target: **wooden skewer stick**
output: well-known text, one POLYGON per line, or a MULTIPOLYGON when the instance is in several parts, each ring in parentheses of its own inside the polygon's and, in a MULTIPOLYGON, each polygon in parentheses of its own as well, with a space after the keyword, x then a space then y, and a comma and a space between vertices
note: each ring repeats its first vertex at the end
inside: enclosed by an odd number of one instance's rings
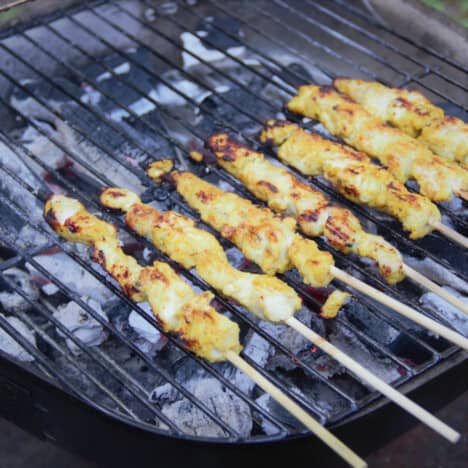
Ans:
POLYGON ((404 269, 406 276, 410 278, 432 292, 436 294, 466 314, 468 314, 468 304, 464 303, 463 301, 452 294, 445 290, 437 284, 432 281, 409 266, 404 263, 404 269))
POLYGON ((351 358, 322 337, 293 317, 285 321, 290 326, 302 335, 350 370, 350 371, 398 405, 407 411, 429 427, 453 443, 456 443, 460 439, 460 434, 440 420, 395 389, 351 358))
POLYGON ((241 357, 230 350, 227 354, 227 359, 235 366, 248 376, 260 387, 279 403, 305 426, 325 443, 352 467, 361 468, 367 467, 367 463, 306 412, 290 398, 251 366, 241 357))
POLYGON ((435 230, 436 230, 450 239, 459 244, 465 248, 468 248, 468 238, 457 232, 453 229, 447 226, 440 222, 437 222, 432 224, 435 230))
POLYGON ((331 271, 332 275, 336 278, 357 290, 365 294, 384 305, 394 310, 398 313, 441 336, 445 338, 449 341, 468 351, 468 339, 448 328, 427 317, 408 306, 392 298, 352 276, 336 267, 332 266, 331 271))

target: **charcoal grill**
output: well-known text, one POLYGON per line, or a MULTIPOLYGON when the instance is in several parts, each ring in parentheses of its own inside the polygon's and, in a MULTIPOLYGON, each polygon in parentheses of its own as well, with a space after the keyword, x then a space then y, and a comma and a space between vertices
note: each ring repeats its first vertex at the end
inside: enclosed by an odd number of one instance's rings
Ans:
MULTIPOLYGON (((78 197, 90 208, 125 231, 127 227, 115 213, 104 212, 97 201, 101 187, 115 185, 138 188, 146 201, 196 217, 169 184, 153 184, 143 170, 151 160, 172 157, 178 165, 249 197, 244 187, 219 169, 190 162, 188 150, 202 150, 204 140, 216 130, 228 130, 257 147, 256 133, 267 118, 281 116, 284 104, 297 85, 312 82, 326 84, 337 75, 375 79, 389 85, 420 89, 449 112, 467 120, 466 67, 378 23, 362 8, 339 0, 327 1, 219 2, 211 0, 162 2, 126 0, 114 2, 88 1, 67 9, 60 8, 3 30, 0 45, 0 144, 5 156, 0 159, 1 191, 0 267, 3 291, 16 292, 27 306, 15 313, 37 337, 35 346, 0 315, 0 328, 20 344, 35 360, 20 363, 4 353, 0 353, 0 407, 3 415, 30 431, 106 464, 200 461, 209 465, 246 463, 260 456, 263 460, 310 461, 326 456, 331 467, 336 459, 275 407, 262 404, 261 392, 241 390, 225 365, 211 365, 186 352, 174 337, 154 359, 139 347, 122 319, 122 310, 134 311, 159 330, 157 322, 131 301, 81 251, 57 238, 40 219, 40 208, 53 188, 78 197), (244 436, 188 387, 180 374, 180 366, 216 379, 228 393, 249 406, 253 421, 252 434, 244 436), (58 250, 111 292, 107 321, 62 276, 47 269, 40 260, 58 250), (168 382, 195 411, 199 411, 218 428, 216 437, 186 433, 149 396, 153 388, 168 382), (55 306, 73 300, 105 329, 110 337, 99 347, 87 347, 54 316, 55 306), (7 274, 14 267, 32 270, 57 289, 54 295, 32 297, 7 274), (24 138, 25 129, 66 156, 63 165, 42 157, 37 146, 24 138), (73 342, 81 354, 71 353, 64 339, 73 342)), ((433 410, 466 391, 466 355, 441 338, 437 338, 359 294, 335 320, 324 323, 315 315, 326 292, 306 288, 292 272, 282 277, 299 291, 312 314, 313 328, 365 350, 353 357, 388 373, 393 384, 433 410)), ((294 353, 278 337, 224 298, 216 297, 218 306, 240 323, 245 343, 257 335, 268 342, 280 368, 260 366, 254 354, 245 356, 251 364, 364 455, 408 428, 412 421, 345 371, 327 373, 334 364, 314 349, 294 353)), ((357 214, 365 224, 414 259, 429 259, 466 282, 466 252, 435 233, 418 242, 409 242, 396 223, 350 203, 319 178, 312 183, 357 214)), ((371 265, 343 255, 319 239, 320 246, 332 251, 338 266, 417 309, 451 326, 450 317, 417 302, 423 291, 407 280, 392 288, 376 276, 371 265)), ((181 270, 148 243, 127 233, 126 246, 141 257, 167 261, 198 288, 209 289, 194 273, 181 270)), ((446 219, 465 235, 468 231, 462 207, 449 204, 441 208, 446 219)), ((322 131, 316 122, 306 122, 307 127, 322 131)))

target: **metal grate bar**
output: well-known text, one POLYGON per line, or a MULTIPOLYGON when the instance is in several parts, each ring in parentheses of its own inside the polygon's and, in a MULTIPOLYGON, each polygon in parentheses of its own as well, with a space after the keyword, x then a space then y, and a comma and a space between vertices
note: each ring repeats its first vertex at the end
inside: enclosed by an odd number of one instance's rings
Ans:
MULTIPOLYGON (((274 83, 281 86, 284 91, 289 92, 293 89, 294 90, 298 83, 305 83, 304 77, 294 70, 287 67, 274 58, 269 56, 251 44, 241 40, 239 36, 221 28, 214 23, 210 23, 210 27, 221 33, 225 36, 230 38, 238 42, 256 55, 264 60, 261 62, 264 67, 272 73, 277 73, 280 71, 284 80, 290 86, 283 86, 278 82, 274 83), (292 80, 284 78, 291 75, 292 80)), ((195 8, 188 7, 180 1, 176 0, 178 8, 203 21, 204 16, 196 12, 195 8)), ((215 43, 207 38, 200 35, 198 31, 192 31, 191 33, 212 46, 216 50, 220 50, 215 43)), ((229 58, 243 66, 245 63, 227 50, 221 51, 229 58)), ((253 68, 251 71, 269 82, 273 82, 271 75, 267 75, 253 68)), ((164 19, 175 23, 184 28, 183 23, 179 22, 172 16, 164 17, 164 19)), ((142 0, 147 4, 148 0, 142 0)), ((216 8, 215 4, 211 4, 216 8)))
MULTIPOLYGON (((52 377, 58 382, 71 394, 78 398, 87 402, 92 405, 92 402, 91 402, 74 388, 63 374, 54 363, 51 363, 49 359, 40 350, 35 347, 21 334, 0 314, 0 328, 13 338, 19 345, 37 360, 40 366, 44 368, 47 374, 52 377)), ((4 241, 2 233, 0 235, 0 240, 4 241)))
MULTIPOLYGON (((245 21, 238 15, 214 2, 213 0, 205 0, 218 11, 225 13, 228 16, 237 20, 242 26, 247 28, 259 36, 264 38, 281 48, 299 57, 316 68, 322 73, 330 78, 334 76, 334 72, 330 70, 326 67, 311 60, 311 58, 305 55, 294 47, 266 34, 260 29, 245 21)), ((242 41, 242 45, 245 45, 242 41)))
MULTIPOLYGON (((49 345, 85 376, 92 384, 115 403, 118 408, 136 421, 142 422, 141 418, 133 411, 116 395, 111 391, 81 365, 78 360, 72 357, 71 353, 62 346, 61 346, 39 327, 32 322, 26 314, 20 314, 20 318, 39 336, 49 345)), ((138 400, 135 394, 134 397, 138 400)))
MULTIPOLYGON (((269 101, 253 92, 246 84, 221 70, 215 67, 198 54, 192 52, 186 48, 174 43, 170 37, 158 30, 145 24, 140 22, 140 24, 156 33, 156 34, 202 63, 215 72, 240 88, 255 99, 270 107, 272 111, 275 109, 269 101)), ((143 46, 150 50, 153 54, 179 71, 196 83, 210 92, 210 89, 199 78, 187 72, 174 61, 169 59, 158 53, 154 47, 150 47, 146 44, 143 46)), ((122 34, 135 42, 143 45, 139 39, 135 35, 130 33, 114 22, 92 8, 90 11, 96 16, 122 34)), ((111 49, 133 61, 133 59, 123 52, 118 50, 114 46, 78 21, 74 18, 67 18, 78 24, 91 35, 104 43, 111 49)), ((242 112, 255 120, 257 117, 244 109, 236 103, 224 97, 221 93, 217 95, 225 102, 240 112, 242 112)), ((135 17, 117 3, 114 5, 130 17, 135 17)), ((149 71, 150 75, 155 72, 149 71)), ((147 99, 151 100, 149 95, 147 99)))
POLYGON ((267 18, 276 25, 282 27, 283 29, 300 37, 308 43, 326 52, 335 58, 349 65, 353 68, 366 74, 374 79, 378 79, 378 75, 366 66, 361 65, 339 53, 318 41, 314 40, 309 36, 301 31, 295 29, 285 22, 280 20, 271 13, 261 8, 253 2, 252 5, 256 12, 262 16, 267 18))

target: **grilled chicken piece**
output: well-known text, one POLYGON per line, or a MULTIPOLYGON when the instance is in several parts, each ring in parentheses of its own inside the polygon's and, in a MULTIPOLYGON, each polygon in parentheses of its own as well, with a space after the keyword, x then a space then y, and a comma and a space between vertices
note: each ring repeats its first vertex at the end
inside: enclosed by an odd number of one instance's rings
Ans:
POLYGON ((173 172, 172 176, 178 191, 190 205, 200 213, 201 218, 237 246, 248 259, 259 265, 264 272, 272 275, 276 273, 284 272, 295 266, 304 278, 304 281, 314 287, 326 287, 334 277, 329 272, 334 262, 330 253, 320 250, 314 241, 306 239, 295 233, 295 220, 287 217, 282 219, 272 213, 269 209, 257 207, 249 201, 233 193, 228 193, 188 172, 173 172))
POLYGON ((338 93, 332 89, 309 85, 300 87, 298 95, 291 99, 288 104, 289 110, 307 117, 319 119, 332 134, 340 137, 349 144, 357 149, 365 152, 370 156, 379 160, 401 183, 405 183, 408 179, 414 178, 419 184, 420 192, 434 201, 440 202, 449 200, 454 196, 468 197, 468 172, 456 164, 434 155, 424 144, 408 136, 398 129, 391 127, 380 119, 372 115, 361 106, 346 96, 338 93))
POLYGON ((404 278, 402 259, 398 251, 381 237, 367 233, 362 228, 359 221, 349 210, 336 206, 332 206, 324 194, 304 183, 287 170, 274 165, 264 158, 263 154, 252 150, 236 142, 226 134, 219 134, 211 137, 208 142, 208 146, 215 154, 218 164, 240 180, 253 193, 260 199, 266 202, 275 211, 284 212, 295 217, 301 229, 306 235, 313 236, 324 235, 334 247, 345 253, 352 253, 374 259, 383 275, 391 285, 404 278))
POLYGON ((443 119, 444 113, 442 109, 434 105, 421 93, 417 91, 411 91, 388 87, 377 82, 370 82, 354 79, 342 79, 338 78, 333 81, 334 87, 339 91, 363 106, 370 113, 400 129, 412 137, 417 137, 423 128, 435 121, 439 121, 443 119))
POLYGON ((463 166, 468 166, 468 124, 457 118, 444 115, 444 111, 430 102, 424 95, 419 92, 386 87, 380 83, 349 79, 334 79, 334 87, 360 104, 372 114, 393 125, 412 137, 418 137, 420 141, 427 145, 432 152, 446 159, 460 162, 463 166))
POLYGON ((162 160, 158 160, 153 162, 152 165, 152 172, 151 176, 154 180, 159 181, 161 180, 164 175, 172 171, 174 165, 173 160, 169 159, 166 159, 162 160))
POLYGON ((156 247, 187 269, 196 268, 197 273, 209 284, 225 296, 233 299, 261 319, 276 322, 283 321, 292 316, 301 306, 301 300, 294 290, 279 279, 266 275, 243 272, 231 266, 222 247, 214 236, 204 230, 197 228, 193 220, 174 211, 160 212, 154 208, 141 202, 137 195, 128 190, 116 188, 108 188, 101 195, 101 203, 110 208, 126 211, 126 221, 129 227, 153 242, 156 247))
POLYGON ((58 234, 69 241, 90 244, 94 247, 93 257, 122 287, 127 294, 136 302, 148 301, 156 318, 165 331, 177 334, 184 343, 186 347, 199 356, 211 361, 223 361, 228 351, 239 353, 241 349, 238 325, 217 312, 210 304, 213 295, 208 292, 198 294, 165 263, 155 261, 152 266, 141 267, 134 258, 125 254, 120 247, 115 226, 107 223, 90 214, 79 201, 62 195, 52 195, 44 207, 44 217, 58 234))
POLYGON ((418 140, 428 146, 432 152, 444 158, 457 161, 467 170, 468 164, 468 124, 457 118, 450 116, 446 116, 443 120, 435 122, 423 129, 418 140))
POLYGON ((267 127, 261 132, 261 140, 279 147, 277 153, 280 160, 309 176, 322 175, 328 180, 348 199, 383 211, 395 217, 402 223, 405 230, 409 231, 411 239, 418 239, 431 232, 435 223, 441 220, 440 212, 430 200, 420 195, 411 193, 386 170, 373 164, 366 155, 346 146, 328 140, 316 134, 308 133, 295 124, 289 122, 272 120, 267 123, 267 127))
POLYGON ((260 266, 263 271, 270 275, 287 271, 293 266, 288 254, 288 250, 295 237, 295 220, 289 217, 282 219, 272 215, 270 210, 258 207, 249 201, 233 193, 225 192, 216 186, 201 179, 189 172, 173 172, 172 177, 176 184, 177 190, 191 206, 199 212, 203 221, 210 225, 223 236, 239 247, 246 257, 260 266))
POLYGON ((320 315, 325 318, 330 319, 335 317, 343 305, 351 298, 351 294, 338 290, 334 290, 331 294, 327 299, 326 303, 322 306, 320 315))

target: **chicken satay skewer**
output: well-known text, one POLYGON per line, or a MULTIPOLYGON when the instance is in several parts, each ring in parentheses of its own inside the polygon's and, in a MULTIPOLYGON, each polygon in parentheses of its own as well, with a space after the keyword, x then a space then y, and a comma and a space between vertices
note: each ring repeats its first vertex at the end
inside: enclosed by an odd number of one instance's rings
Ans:
POLYGON ((260 135, 260 141, 278 147, 276 154, 279 159, 307 176, 321 175, 331 182, 345 197, 356 203, 361 203, 380 210, 398 219, 411 239, 418 239, 432 232, 434 224, 441 221, 441 215, 436 205, 423 195, 411 193, 388 170, 372 163, 367 155, 348 146, 328 140, 315 133, 310 133, 293 123, 286 121, 269 120, 260 135))
POLYGON ((237 324, 217 312, 210 304, 213 295, 208 292, 198 294, 165 263, 157 262, 148 267, 141 267, 134 258, 125 254, 120 247, 115 227, 90 214, 78 200, 61 195, 53 195, 47 202, 44 209, 44 216, 54 230, 61 236, 69 241, 87 244, 94 246, 93 257, 120 285, 125 292, 136 302, 148 301, 155 316, 161 324, 165 333, 174 333, 179 336, 187 348, 195 354, 211 362, 228 361, 251 378, 251 379, 349 464, 356 468, 363 468, 367 466, 366 462, 318 422, 283 392, 247 363, 239 354, 242 348, 239 339, 239 328, 237 324))
MULTIPOLYGON (((300 305, 300 300, 294 291, 276 278, 263 275, 254 275, 235 270, 236 274, 227 276, 223 271, 228 263, 225 253, 216 238, 204 230, 196 228, 193 221, 175 212, 160 212, 148 205, 142 203, 136 194, 124 189, 116 188, 107 188, 101 195, 101 202, 104 206, 126 212, 126 221, 128 226, 140 235, 151 239, 156 247, 187 268, 194 266, 202 277, 225 295, 227 285, 230 289, 227 294, 240 302, 261 319, 287 324, 338 361, 354 373, 390 399, 452 442, 458 440, 459 435, 453 430, 366 369, 323 338, 300 323, 293 315, 295 311, 300 305), (270 283, 271 290, 251 291, 257 287, 253 280, 253 287, 249 287, 248 280, 257 277, 270 283), (242 297, 232 293, 235 288, 236 277, 244 277, 242 284, 242 297), (252 301, 245 298, 249 295, 261 296, 266 302, 259 312, 258 299, 252 301)), ((233 268, 228 266, 228 271, 233 268)), ((263 285, 259 282, 259 288, 263 285)))
POLYGON ((468 124, 452 116, 445 116, 443 109, 433 104, 421 92, 402 89, 391 88, 377 82, 367 82, 360 79, 334 79, 333 85, 338 90, 363 106, 367 111, 398 128, 410 136, 416 138, 427 146, 434 153, 451 161, 456 161, 463 166, 468 167, 468 124))
POLYGON ((378 160, 402 183, 406 183, 410 179, 414 179, 418 182, 420 193, 437 202, 448 201, 454 196, 468 198, 468 171, 454 163, 435 155, 422 143, 407 135, 400 130, 390 126, 380 119, 371 114, 363 107, 346 96, 339 93, 332 89, 309 85, 300 87, 298 94, 289 101, 288 109, 296 113, 310 118, 319 119, 332 134, 342 138, 348 144, 378 160))
MULTIPOLYGON (((434 220, 440 219, 440 214, 436 206, 429 199, 417 194, 412 194, 385 169, 374 165, 366 155, 344 145, 327 140, 319 135, 307 132, 294 123, 270 120, 260 136, 261 141, 278 147, 276 154, 281 161, 293 167, 306 176, 314 176, 321 175, 331 182, 340 193, 351 201, 374 207, 394 216, 401 221, 405 229, 410 232, 410 237, 414 239, 422 237, 431 231, 434 220)), ((464 312, 468 314, 468 305, 407 265, 403 263, 404 273, 413 280, 441 297, 464 312)))
MULTIPOLYGON (((295 224, 293 219, 289 218, 282 220, 277 217, 267 208, 261 208, 234 193, 228 193, 188 172, 172 172, 172 178, 180 195, 195 209, 201 214, 202 219, 236 245, 248 259, 256 263, 268 274, 287 271, 294 265, 307 283, 313 286, 324 286, 336 278, 420 325, 440 335, 460 347, 468 350, 468 339, 411 308, 333 266, 333 257, 327 252, 320 251, 312 239, 305 239, 295 232, 295 224)), ((151 176, 151 165, 147 173, 151 176)))

